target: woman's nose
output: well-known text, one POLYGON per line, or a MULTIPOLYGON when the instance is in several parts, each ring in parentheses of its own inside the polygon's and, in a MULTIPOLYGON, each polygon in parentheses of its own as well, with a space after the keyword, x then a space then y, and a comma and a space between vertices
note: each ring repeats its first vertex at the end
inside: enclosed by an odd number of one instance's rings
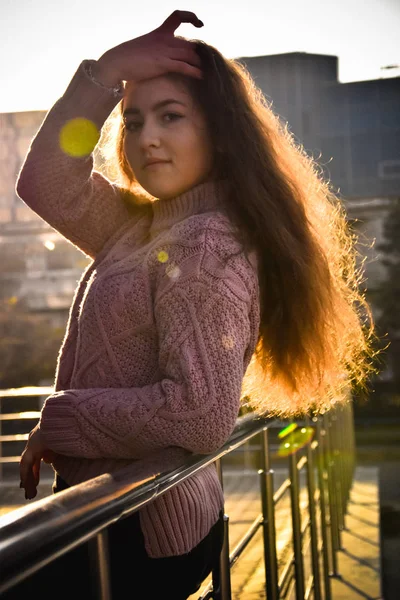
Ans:
POLYGON ((149 122, 143 124, 140 136, 140 145, 144 150, 150 147, 159 147, 160 143, 160 137, 158 129, 155 125, 149 122))

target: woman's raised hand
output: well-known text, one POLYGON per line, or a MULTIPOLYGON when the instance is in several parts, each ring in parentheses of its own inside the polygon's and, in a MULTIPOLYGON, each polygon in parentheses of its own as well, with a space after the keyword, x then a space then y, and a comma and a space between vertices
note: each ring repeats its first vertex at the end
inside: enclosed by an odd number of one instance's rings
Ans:
POLYGON ((174 37, 174 33, 181 23, 190 23, 197 27, 203 27, 202 23, 193 12, 176 10, 158 28, 147 34, 121 44, 109 50, 94 64, 92 70, 93 76, 105 85, 112 87, 118 84, 121 80, 138 82, 162 75, 168 72, 175 72, 199 78, 202 78, 200 58, 195 51, 194 43, 174 37))

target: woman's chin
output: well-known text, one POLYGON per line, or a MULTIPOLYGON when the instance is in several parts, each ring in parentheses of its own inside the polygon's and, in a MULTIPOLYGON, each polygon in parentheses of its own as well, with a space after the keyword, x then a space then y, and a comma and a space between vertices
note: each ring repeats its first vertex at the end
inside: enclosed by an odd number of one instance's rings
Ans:
POLYGON ((161 200, 166 200, 171 199, 185 192, 188 187, 174 185, 162 184, 156 184, 155 182, 149 183, 146 182, 146 186, 141 182, 142 187, 150 194, 154 197, 161 200))

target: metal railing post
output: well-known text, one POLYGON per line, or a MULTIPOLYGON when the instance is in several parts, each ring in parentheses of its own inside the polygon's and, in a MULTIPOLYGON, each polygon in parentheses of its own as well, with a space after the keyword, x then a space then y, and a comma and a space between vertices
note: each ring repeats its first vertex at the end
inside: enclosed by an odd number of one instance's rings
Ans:
POLYGON ((348 498, 349 490, 348 467, 348 459, 347 442, 348 426, 346 417, 347 413, 347 406, 345 405, 340 407, 340 425, 339 429, 340 433, 340 449, 341 457, 342 479, 342 524, 343 530, 347 528, 345 522, 348 498))
POLYGON ((265 566, 266 588, 267 600, 278 600, 280 596, 278 585, 278 568, 276 548, 276 539, 275 516, 274 498, 273 471, 270 467, 270 461, 268 437, 268 429, 264 428, 261 434, 262 442, 262 467, 259 471, 260 479, 261 496, 263 520, 264 568, 265 566))
POLYGON ((220 559, 220 587, 219 594, 214 594, 214 600, 231 600, 231 573, 230 569, 229 546, 229 515, 224 514, 223 518, 224 522, 224 541, 220 559))
POLYGON ((318 444, 315 440, 314 442, 307 444, 307 448, 306 452, 307 458, 307 482, 309 507, 310 527, 311 552, 313 577, 314 600, 321 600, 321 589, 320 578, 319 561, 316 514, 315 501, 315 488, 314 469, 313 454, 318 444))
MULTIPOLYGON (((224 529, 224 539, 219 562, 219 567, 213 574, 213 588, 215 583, 215 587, 213 591, 213 596, 214 600, 231 600, 231 576, 230 565, 229 542, 229 516, 225 514, 223 515, 224 529)), ((222 487, 223 489, 223 476, 221 460, 217 459, 215 462, 218 475, 222 487)))
POLYGON ((341 533, 344 529, 345 497, 346 482, 345 481, 345 459, 344 455, 343 432, 344 428, 343 409, 342 405, 337 407, 336 414, 336 450, 337 448, 338 475, 340 483, 338 491, 339 491, 340 506, 339 515, 339 529, 341 533))
POLYGON ((327 484, 329 504, 329 513, 331 552, 332 566, 332 571, 334 576, 338 576, 337 554, 336 554, 339 549, 338 528, 338 524, 336 508, 336 501, 334 489, 334 475, 332 455, 331 426, 326 412, 323 416, 325 435, 325 463, 327 474, 327 484))
POLYGON ((326 508, 326 477, 324 461, 323 438, 325 434, 321 426, 322 424, 320 416, 312 420, 315 422, 317 435, 317 469, 320 494, 319 493, 320 509, 321 535, 322 539, 322 554, 323 576, 324 582, 325 600, 331 600, 331 591, 329 558, 328 539, 326 508))
POLYGON ((351 398, 348 403, 343 407, 344 435, 344 444, 343 453, 345 456, 345 470, 346 476, 345 485, 343 514, 346 515, 348 503, 350 496, 350 492, 354 475, 355 463, 354 436, 353 408, 351 398))
POLYGON ((305 589, 303 557, 302 550, 301 520, 300 505, 299 480, 299 476, 297 468, 297 451, 294 451, 289 458, 289 474, 291 483, 290 487, 291 503, 292 526, 293 544, 294 557, 295 577, 296 600, 304 600, 305 589))
POLYGON ((341 532, 343 529, 343 483, 342 479, 343 473, 342 468, 342 461, 339 438, 340 434, 339 427, 340 423, 338 417, 338 407, 333 412, 331 419, 331 442, 332 446, 331 447, 333 463, 333 489, 335 497, 335 503, 337 519, 337 533, 338 549, 342 549, 341 532))
POLYGON ((94 575, 97 592, 97 597, 101 600, 111 600, 110 576, 108 547, 108 530, 103 530, 88 542, 91 565, 94 575))
POLYGON ((349 493, 350 495, 351 482, 353 481, 355 468, 355 434, 354 423, 353 404, 349 403, 348 411, 349 429, 350 433, 349 437, 350 443, 350 478, 349 493))
POLYGON ((352 441, 353 429, 351 421, 351 406, 350 402, 344 407, 344 428, 345 432, 344 451, 346 458, 346 483, 345 506, 345 513, 347 510, 347 505, 349 500, 352 481, 352 458, 351 447, 352 441))

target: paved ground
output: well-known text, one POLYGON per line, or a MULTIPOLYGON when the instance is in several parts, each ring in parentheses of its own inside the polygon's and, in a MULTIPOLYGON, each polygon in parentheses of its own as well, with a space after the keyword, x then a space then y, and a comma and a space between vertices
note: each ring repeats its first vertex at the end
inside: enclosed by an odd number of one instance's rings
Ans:
POLYGON ((382 581, 383 595, 386 600, 398 600, 399 596, 400 582, 400 483, 400 460, 395 461, 389 461, 382 465, 379 471, 379 494, 381 537, 382 571, 382 581))
POLYGON ((340 578, 332 578, 332 595, 334 600, 381 599, 380 562, 379 502, 378 493, 378 468, 359 468, 356 472, 356 481, 353 487, 345 523, 347 528, 342 534, 342 549, 338 554, 338 559, 340 578))
MULTIPOLYGON (((337 600, 375 600, 381 598, 380 581, 379 514, 378 497, 378 469, 371 467, 359 467, 356 471, 356 476, 352 491, 346 519, 346 529, 342 534, 342 549, 339 553, 338 560, 340 578, 331 578, 332 590, 332 599, 337 600)), ((227 470, 224 474, 224 486, 226 501, 225 511, 230 516, 230 547, 232 551, 261 510, 258 475, 255 470, 227 470)), ((261 533, 259 531, 250 543, 245 552, 232 569, 232 600, 265 600, 265 580, 261 533)), ((276 523, 277 531, 277 547, 281 568, 291 549, 291 524, 289 499, 286 495, 277 509, 276 523)), ((2 484, 0 488, 0 513, 8 511, 26 503, 23 497, 23 491, 14 484, 2 484)), ((51 479, 45 478, 40 487, 38 499, 51 493, 51 479)), ((286 477, 286 471, 278 470, 275 476, 275 489, 279 486, 286 477)), ((301 496, 301 503, 304 509, 308 503, 304 490, 301 496)), ((289 590, 285 597, 289 600, 295 599, 293 590, 289 590)), ((190 600, 198 599, 203 590, 192 596, 190 600)), ((304 563, 309 563, 307 555, 304 563)), ((208 583, 206 580, 203 591, 208 583)))

